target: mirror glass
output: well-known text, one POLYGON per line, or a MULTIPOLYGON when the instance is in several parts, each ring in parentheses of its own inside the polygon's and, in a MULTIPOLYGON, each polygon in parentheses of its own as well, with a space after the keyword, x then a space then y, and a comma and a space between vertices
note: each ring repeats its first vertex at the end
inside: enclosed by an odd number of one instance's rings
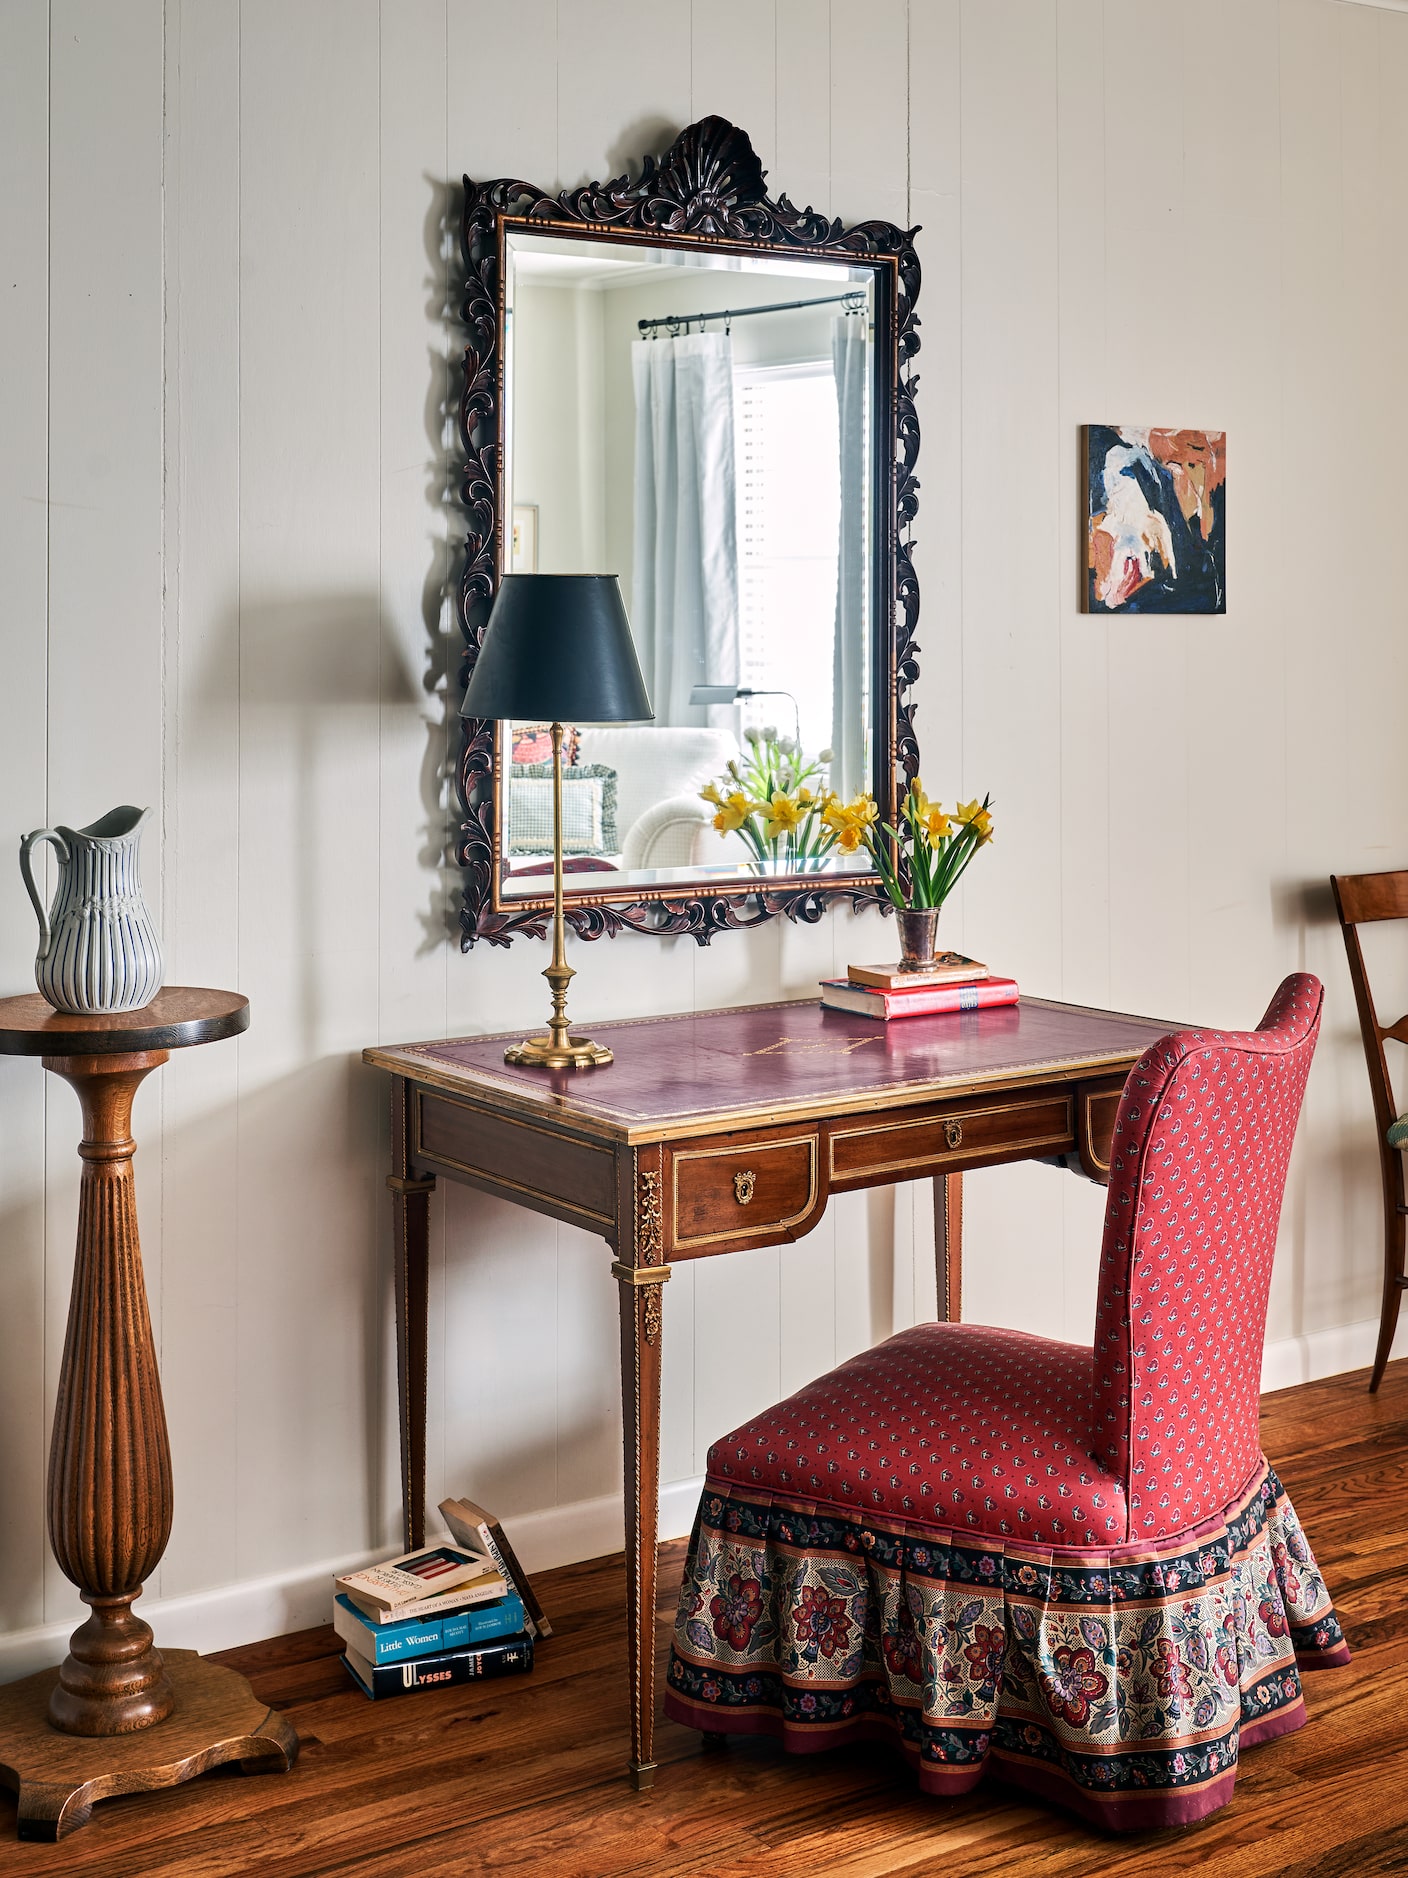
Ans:
MULTIPOLYGON (((653 724, 565 727, 564 846, 569 892, 872 870, 863 848, 846 853, 801 792, 850 799, 872 785, 874 595, 871 568, 873 426, 875 421, 874 273, 864 265, 510 231, 505 239, 504 571, 618 573, 655 717, 653 724), (774 815, 742 814, 740 802, 787 796, 774 815)), ((508 896, 549 893, 552 863, 551 742, 547 725, 500 726, 502 891, 508 896)))

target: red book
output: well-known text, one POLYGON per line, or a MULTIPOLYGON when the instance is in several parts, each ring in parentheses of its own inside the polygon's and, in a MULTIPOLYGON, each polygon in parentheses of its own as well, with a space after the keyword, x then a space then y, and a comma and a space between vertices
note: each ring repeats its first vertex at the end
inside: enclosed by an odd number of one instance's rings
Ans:
POLYGON ((888 992, 852 984, 849 980, 822 981, 821 1001, 824 1006, 884 1021, 908 1017, 967 1011, 1018 1003, 1019 987, 1012 978, 992 977, 974 983, 924 986, 888 992))

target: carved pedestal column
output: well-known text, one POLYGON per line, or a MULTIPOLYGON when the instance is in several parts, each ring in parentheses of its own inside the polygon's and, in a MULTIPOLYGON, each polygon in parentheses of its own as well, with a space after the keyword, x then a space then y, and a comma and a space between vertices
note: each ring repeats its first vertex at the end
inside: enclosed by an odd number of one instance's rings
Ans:
POLYGON ((247 1023, 247 1004, 235 994, 169 989, 141 1012, 82 1017, 57 1014, 36 997, 0 1000, 0 1049, 42 1056, 45 1067, 75 1088, 83 1112, 82 1171, 76 1256, 49 1458, 48 1523, 53 1554, 90 1609, 62 1666, 0 1689, 0 1777, 19 1790, 18 1836, 51 1839, 86 1818, 93 1802, 109 1794, 168 1786, 227 1760, 289 1768, 298 1748, 290 1725, 254 1698, 245 1679, 188 1651, 158 1652, 149 1626, 130 1608, 163 1555, 172 1524, 173 1490, 169 1441, 142 1270, 133 1175, 132 1104, 142 1078, 167 1060, 168 1047, 231 1035, 247 1023))
POLYGON ((44 1066, 73 1084, 83 1110, 82 1172, 76 1257, 48 1469, 48 1525, 54 1556, 92 1611, 75 1633, 48 1706, 51 1723, 67 1733, 89 1736, 119 1735, 160 1722, 173 1711, 174 1695, 149 1626, 130 1609, 164 1552, 171 1529, 173 1498, 169 1443, 142 1271, 132 1167, 131 1111, 135 1092, 145 1075, 168 1059, 165 1051, 116 1055, 44 1058, 44 1066))

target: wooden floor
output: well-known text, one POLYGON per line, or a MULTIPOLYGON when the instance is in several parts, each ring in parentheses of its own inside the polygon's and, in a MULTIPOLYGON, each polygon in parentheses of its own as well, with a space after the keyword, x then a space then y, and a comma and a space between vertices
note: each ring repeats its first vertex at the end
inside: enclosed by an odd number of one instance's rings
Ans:
MULTIPOLYGON (((1209 1873, 1224 1878, 1408 1872, 1408 1361, 1397 1363, 1374 1399, 1361 1372, 1264 1398, 1263 1444, 1286 1483, 1327 1576, 1356 1657, 1350 1669, 1306 1677, 1310 1723, 1298 1733, 1248 1752, 1232 1804, 1210 1820, 1180 1832, 1111 1841, 1057 1812, 1025 1804, 991 1781, 958 1803, 919 1797, 900 1759, 878 1748, 793 1759, 760 1740, 704 1752, 695 1733, 664 1723, 657 1736, 661 1768, 652 1792, 635 1794, 622 1777, 626 1738, 622 1564, 618 1557, 543 1575, 540 1587, 557 1629, 531 1677, 370 1703, 347 1684, 329 1627, 226 1653, 265 1699, 289 1711, 303 1743, 292 1775, 216 1774, 169 1793, 111 1800, 57 1847, 15 1843, 13 1798, 0 1793, 0 1874, 87 1874, 115 1878, 302 1878, 521 1873, 566 1878, 661 1874, 682 1878, 1003 1874, 1003 1878, 1209 1873)), ((683 1544, 663 1548, 659 1639, 664 1657, 683 1544)))

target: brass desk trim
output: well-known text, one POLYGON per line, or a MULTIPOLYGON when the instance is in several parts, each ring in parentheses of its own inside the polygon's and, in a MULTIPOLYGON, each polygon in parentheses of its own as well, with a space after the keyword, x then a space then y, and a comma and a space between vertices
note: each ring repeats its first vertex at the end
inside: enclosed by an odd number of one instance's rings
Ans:
MULTIPOLYGON (((660 1121, 634 1120, 625 1110, 587 1115, 572 1107, 572 1096, 532 1096, 521 1081, 487 1065, 457 1071, 422 1053, 443 1046, 444 1039, 398 1047, 370 1046, 361 1053, 364 1061, 420 1086, 463 1099, 466 1076, 486 1100, 479 1104, 494 1114, 518 1114, 541 1132, 619 1145, 641 1146, 731 1132, 747 1127, 779 1126, 846 1115, 872 1098, 890 1098, 886 1105, 897 1109, 970 1096, 1079 1080, 1130 1068, 1140 1053, 1119 1049, 1034 1061, 990 1073, 905 1083, 903 1096, 894 1099, 895 1082, 883 1080, 833 1096, 682 1112, 660 1121), (561 1128, 551 1125, 561 1115, 561 1128)), ((1037 998, 1023 998, 1023 1004, 1035 1009, 1055 1007, 1099 1018, 1117 1017, 1149 1023, 1131 1014, 1037 998)), ((608 1020, 591 1026, 602 1037, 628 1026, 642 1028, 678 1021, 679 1012, 651 1018, 608 1020)), ((716 1015, 733 1015, 762 1010, 813 1007, 815 999, 723 1007, 716 1015)), ((521 1032, 511 1031, 463 1040, 488 1045, 517 1041, 521 1032)), ((1170 1021, 1168 1032, 1182 1027, 1170 1021)))
POLYGON ((612 1274, 623 1282, 637 1287, 662 1284, 668 1281, 672 1274, 672 1267, 668 1264, 648 1266, 630 1266, 618 1261, 613 1261, 611 1267, 612 1274))
MULTIPOLYGON (((879 1175, 905 1173, 954 1164, 990 1165, 1002 1164, 1002 1158, 1018 1158, 1075 1141, 1074 1095, 1065 1097, 1067 1127, 1058 1134, 1044 1133, 992 1146, 958 1144, 930 1153, 838 1172, 835 1160, 836 1141, 851 1140, 925 1126, 924 1122, 910 1119, 847 1129, 833 1129, 828 1136, 829 1178, 832 1188, 843 1188, 851 1183, 873 1181, 879 1175)), ((989 1116, 1016 1113, 1030 1104, 1020 1102, 965 1109, 948 1118, 936 1116, 929 1119, 936 1125, 945 1120, 951 1126, 989 1116)))
POLYGON ((817 1204, 819 1188, 818 1136, 813 1132, 763 1142, 755 1141, 735 1146, 677 1151, 671 1158, 671 1220, 672 1244, 679 1249, 736 1241, 746 1236, 755 1237, 786 1232, 813 1212, 817 1204), (779 1220, 760 1223, 749 1217, 733 1228, 707 1234, 683 1235, 678 1232, 679 1210, 678 1170, 681 1164, 693 1161, 755 1155, 786 1147, 806 1147, 809 1159, 809 1184, 806 1204, 797 1212, 779 1220))
MULTIPOLYGON (((411 1105, 411 1151, 415 1161, 446 1169, 498 1191, 503 1190, 538 1201, 555 1212, 569 1213, 611 1233, 615 1225, 614 1216, 576 1203, 542 1188, 424 1146, 422 1135, 422 1104, 414 1101, 411 1105)), ((554 1141, 565 1138, 558 1132, 514 1116, 513 1125, 554 1141)), ((469 1114, 494 1113, 436 1090, 436 1097, 469 1114)), ((392 1191, 432 1191, 436 1182, 411 1182, 392 1191)), ((577 1141, 576 1145, 610 1159, 610 1154, 593 1143, 577 1141)), ((394 1178, 388 1176, 388 1186, 394 1178)))

